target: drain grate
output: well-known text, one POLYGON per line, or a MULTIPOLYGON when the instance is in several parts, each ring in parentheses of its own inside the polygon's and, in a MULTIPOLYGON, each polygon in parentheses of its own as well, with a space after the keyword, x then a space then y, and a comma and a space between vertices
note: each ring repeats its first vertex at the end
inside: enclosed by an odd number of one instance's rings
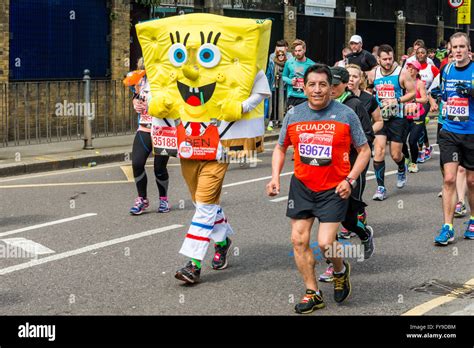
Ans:
POLYGON ((441 295, 453 297, 457 298, 474 299, 474 285, 469 285, 465 284, 453 283, 434 279, 426 282, 421 285, 413 287, 409 289, 417 292, 422 292, 435 295, 441 295))

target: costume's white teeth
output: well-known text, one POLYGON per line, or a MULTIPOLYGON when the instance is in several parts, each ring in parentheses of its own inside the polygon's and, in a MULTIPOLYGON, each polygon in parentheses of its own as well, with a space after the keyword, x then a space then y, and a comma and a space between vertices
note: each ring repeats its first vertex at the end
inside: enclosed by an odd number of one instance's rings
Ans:
POLYGON ((194 91, 197 95, 199 93, 199 89, 200 88, 196 87, 195 86, 194 91))
POLYGON ((190 86, 189 88, 189 92, 192 93, 193 93, 193 87, 190 86))

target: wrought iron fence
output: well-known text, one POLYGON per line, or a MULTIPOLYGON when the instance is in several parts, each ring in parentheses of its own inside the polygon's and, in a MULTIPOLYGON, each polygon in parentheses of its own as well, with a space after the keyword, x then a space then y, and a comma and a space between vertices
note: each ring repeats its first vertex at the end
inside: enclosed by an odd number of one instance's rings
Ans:
POLYGON ((123 85, 121 81, 103 81, 97 80, 91 81, 90 102, 86 104, 84 98, 84 81, 72 81, 13 82, 0 84, 0 142, 2 147, 56 142, 83 139, 84 117, 91 117, 92 133, 94 138, 110 136, 132 134, 136 131, 137 123, 137 115, 133 108, 129 89, 123 85))

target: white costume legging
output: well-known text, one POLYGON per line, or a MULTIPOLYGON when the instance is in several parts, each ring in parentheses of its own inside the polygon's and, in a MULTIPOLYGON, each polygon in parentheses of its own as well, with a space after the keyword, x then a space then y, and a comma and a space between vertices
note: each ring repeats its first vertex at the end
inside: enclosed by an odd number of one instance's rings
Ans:
POLYGON ((195 203, 196 210, 187 234, 181 248, 180 253, 191 258, 199 260, 203 260, 207 252, 211 239, 217 242, 225 241, 228 236, 234 233, 228 222, 220 205, 214 204, 209 204, 195 203))

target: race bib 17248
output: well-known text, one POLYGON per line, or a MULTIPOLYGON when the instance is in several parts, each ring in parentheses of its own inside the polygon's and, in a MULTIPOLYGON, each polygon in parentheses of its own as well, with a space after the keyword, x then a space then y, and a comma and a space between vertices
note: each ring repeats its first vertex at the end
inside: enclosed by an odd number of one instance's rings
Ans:
POLYGON ((327 134, 319 134, 303 133, 299 135, 298 150, 301 162, 313 166, 326 166, 330 164, 332 160, 332 151, 333 135, 327 134))
POLYGON ((446 109, 446 115, 447 119, 452 121, 459 122, 467 122, 469 119, 469 102, 468 98, 450 97, 445 105, 446 109))

